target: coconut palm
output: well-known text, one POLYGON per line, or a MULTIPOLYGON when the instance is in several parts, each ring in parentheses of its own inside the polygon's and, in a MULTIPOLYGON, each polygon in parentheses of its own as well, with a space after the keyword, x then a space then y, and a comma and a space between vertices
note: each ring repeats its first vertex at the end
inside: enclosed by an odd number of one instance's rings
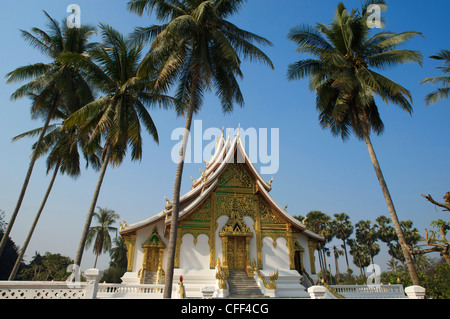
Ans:
POLYGON ((422 65, 423 56, 418 52, 398 48, 409 40, 421 34, 417 32, 409 31, 398 33, 384 31, 371 35, 371 30, 367 24, 369 14, 366 9, 370 3, 385 5, 384 0, 370 1, 364 3, 361 10, 347 11, 343 3, 338 4, 334 20, 330 25, 318 24, 314 27, 307 25, 297 26, 290 30, 288 38, 298 45, 298 52, 310 54, 316 58, 304 59, 290 65, 288 71, 288 78, 292 80, 309 77, 311 90, 316 93, 316 107, 319 112, 319 121, 323 128, 330 129, 332 134, 346 140, 353 132, 358 139, 365 141, 377 177, 406 260, 411 278, 415 286, 420 284, 400 226, 393 202, 374 150, 370 137, 372 131, 379 135, 385 130, 374 98, 379 97, 385 102, 391 102, 411 115, 412 109, 412 99, 409 91, 397 83, 375 71, 407 63, 417 63, 422 65))
POLYGON ((80 265, 94 210, 108 165, 120 165, 130 145, 132 160, 142 160, 142 147, 141 124, 154 139, 158 143, 157 129, 147 109, 147 107, 159 102, 167 108, 168 97, 153 93, 149 88, 153 87, 150 78, 137 76, 142 50, 142 46, 136 46, 111 27, 106 25, 101 25, 103 45, 93 53, 93 58, 89 59, 68 53, 59 59, 63 64, 72 65, 82 69, 85 75, 97 90, 103 93, 102 97, 84 106, 65 121, 64 126, 67 130, 79 124, 85 129, 92 132, 90 140, 86 145, 89 149, 93 142, 103 137, 105 141, 103 149, 101 170, 88 213, 75 260, 75 265, 80 265))
POLYGON ((193 116, 201 109, 204 93, 213 89, 220 100, 223 112, 232 112, 235 104, 243 106, 244 101, 237 79, 243 77, 241 69, 241 57, 262 62, 273 68, 272 62, 262 51, 253 44, 270 45, 269 41, 252 33, 243 30, 226 20, 239 10, 244 1, 238 0, 133 0, 128 3, 128 10, 141 15, 145 12, 155 13, 157 18, 166 24, 142 28, 138 28, 135 33, 135 37, 138 41, 151 40, 152 49, 147 58, 151 66, 159 65, 159 75, 156 81, 157 87, 176 83, 177 112, 186 118, 185 129, 176 170, 172 204, 172 211, 170 233, 168 248, 169 257, 166 272, 166 286, 164 292, 164 298, 171 298, 172 289, 178 219, 180 190, 186 146, 193 116))
POLYGON ((125 242, 122 237, 118 237, 113 240, 113 242, 115 246, 110 250, 110 254, 111 260, 110 265, 111 267, 115 267, 123 269, 126 271, 127 267, 127 248, 125 242))
MULTIPOLYGON (((79 149, 83 149, 88 136, 84 135, 75 127, 69 130, 61 130, 61 124, 51 124, 47 130, 47 135, 43 138, 41 146, 38 152, 38 158, 48 153, 47 162, 47 175, 52 169, 54 170, 48 187, 41 204, 36 214, 35 218, 12 271, 8 280, 14 280, 27 248, 45 206, 54 184, 56 177, 59 173, 63 175, 66 174, 73 178, 77 178, 81 174, 79 149)), ((100 161, 96 153, 87 153, 83 152, 87 166, 92 165, 95 169, 99 169, 100 161)), ((40 134, 43 128, 39 128, 16 136, 13 140, 13 142, 25 137, 33 137, 40 134)), ((62 110, 59 109, 58 116, 63 120, 75 111, 70 109, 62 110)), ((66 107, 75 106, 71 103, 66 103, 66 107)), ((32 148, 37 148, 35 143, 32 148)))
POLYGON ((93 145, 97 145, 102 138, 103 142, 102 161, 99 175, 80 240, 74 265, 80 266, 87 237, 101 187, 108 165, 119 166, 123 160, 129 148, 131 148, 131 160, 137 161, 142 159, 143 147, 141 132, 142 126, 158 144, 157 129, 147 108, 159 105, 168 108, 172 100, 167 96, 155 93, 152 89, 154 85, 150 74, 143 74, 139 76, 137 72, 140 67, 143 45, 135 45, 114 29, 107 25, 100 25, 101 34, 103 41, 102 45, 92 52, 92 58, 66 53, 59 58, 60 62, 80 69, 91 84, 103 95, 74 113, 64 122, 63 129, 70 129, 77 126, 83 131, 90 132, 90 138, 85 147, 90 152, 93 145))
MULTIPOLYGON (((438 84, 443 86, 434 91, 428 94, 425 99, 427 105, 431 105, 437 102, 448 98, 450 90, 450 76, 436 76, 434 77, 430 77, 425 79, 420 83, 438 84)), ((436 69, 440 69, 443 74, 450 74, 450 50, 441 50, 435 55, 429 57, 438 61, 442 61, 443 65, 439 67, 436 67, 436 69)))
POLYGON ((96 220, 99 225, 90 228, 88 234, 86 242, 86 250, 93 242, 93 251, 96 256, 94 264, 94 269, 97 266, 98 256, 104 252, 110 251, 112 244, 110 232, 116 232, 117 236, 117 228, 112 226, 117 220, 120 216, 113 211, 105 208, 98 207, 99 212, 94 212, 93 216, 96 220))
POLYGON ((62 27, 48 13, 43 11, 49 22, 49 31, 44 31, 38 28, 32 28, 31 32, 21 30, 21 34, 28 43, 49 58, 52 62, 44 63, 37 63, 20 67, 7 74, 7 83, 15 83, 30 80, 27 84, 23 85, 12 94, 11 99, 16 100, 20 98, 32 96, 33 100, 31 114, 33 118, 44 118, 45 122, 35 146, 16 206, 13 212, 0 245, 0 255, 2 254, 6 240, 13 226, 19 211, 27 189, 42 141, 52 120, 59 113, 58 108, 65 104, 72 103, 76 104, 81 99, 89 99, 92 94, 89 87, 76 69, 57 63, 57 58, 66 52, 70 52, 74 55, 87 54, 95 47, 97 43, 89 42, 90 38, 95 32, 95 28, 84 25, 79 28, 70 28, 64 23, 62 27))
POLYGON ((345 213, 340 213, 338 214, 334 214, 334 219, 331 223, 332 232, 336 238, 341 239, 343 243, 342 248, 344 249, 345 257, 347 265, 347 269, 350 269, 349 265, 348 258, 346 241, 348 240, 353 232, 353 226, 350 220, 350 217, 345 213))

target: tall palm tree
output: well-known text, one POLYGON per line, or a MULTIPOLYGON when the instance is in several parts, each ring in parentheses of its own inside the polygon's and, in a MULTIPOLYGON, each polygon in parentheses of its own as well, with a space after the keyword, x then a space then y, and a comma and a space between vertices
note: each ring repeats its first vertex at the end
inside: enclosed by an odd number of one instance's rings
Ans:
POLYGON ((121 236, 119 236, 113 240, 113 242, 115 246, 110 250, 110 254, 111 260, 110 265, 111 267, 115 267, 123 269, 126 271, 127 267, 127 248, 125 242, 121 236))
POLYGON ((341 239, 343 243, 342 248, 344 249, 345 257, 347 265, 347 269, 350 269, 349 265, 348 258, 346 241, 348 240, 353 232, 353 226, 350 220, 350 217, 345 213, 340 213, 338 214, 334 214, 334 219, 331 223, 332 232, 336 238, 341 239))
POLYGON ((244 100, 237 79, 243 77, 241 69, 241 57, 262 62, 273 68, 272 61, 252 43, 263 45, 272 45, 269 41, 259 36, 241 29, 226 20, 238 11, 245 0, 133 0, 128 3, 128 9, 132 12, 142 15, 145 11, 156 14, 157 19, 166 23, 162 25, 136 29, 135 36, 137 40, 152 40, 151 45, 152 49, 147 59, 152 66, 156 63, 159 67, 159 75, 156 81, 157 87, 176 83, 177 112, 186 118, 185 129, 176 170, 173 195, 170 234, 168 249, 169 257, 166 272, 166 281, 164 293, 165 298, 171 298, 178 222, 180 189, 187 143, 193 116, 201 109, 204 93, 210 90, 214 90, 219 98, 223 112, 232 112, 235 104, 243 106, 244 100))
MULTIPOLYGON (((61 124, 53 124, 48 127, 47 131, 47 135, 43 138, 41 146, 38 152, 38 158, 48 153, 47 162, 47 173, 54 170, 46 192, 21 250, 14 267, 9 277, 9 280, 14 280, 27 248, 45 206, 54 184, 57 174, 66 174, 76 179, 81 173, 79 148, 83 150, 88 136, 85 135, 75 127, 69 130, 61 130, 61 124)), ((90 164, 98 171, 100 164, 100 160, 96 153, 89 153, 83 152, 86 162, 86 167, 90 164)), ((71 114, 76 110, 70 110, 69 106, 74 106, 74 103, 67 103, 65 109, 59 110, 57 117, 64 121, 71 114)), ((44 128, 40 128, 16 136, 13 141, 26 137, 33 137, 39 134, 44 128)), ((37 148, 35 143, 32 148, 37 148)), ((84 102, 77 107, 79 108, 84 102)))
POLYGON ((131 160, 137 161, 142 159, 143 148, 141 132, 141 126, 153 137, 154 141, 158 143, 157 129, 147 108, 158 104, 164 107, 169 107, 172 100, 167 96, 155 93, 152 89, 154 87, 153 80, 150 74, 137 75, 140 67, 143 45, 134 45, 131 40, 123 37, 118 31, 107 25, 100 25, 101 34, 103 41, 102 45, 92 52, 92 58, 68 53, 61 56, 59 60, 62 64, 72 66, 80 69, 93 87, 104 95, 73 113, 64 123, 64 129, 70 129, 79 125, 80 130, 90 132, 90 138, 85 147, 88 151, 102 139, 103 143, 102 162, 98 179, 82 233, 74 263, 80 266, 87 237, 101 187, 108 165, 119 166, 123 160, 128 149, 131 148, 131 160))
POLYGON ((339 249, 335 246, 333 246, 333 254, 335 258, 336 277, 337 282, 339 282, 340 276, 338 261, 339 257, 340 256, 344 255, 344 251, 339 249))
MULTIPOLYGON (((391 219, 383 215, 376 218, 376 223, 378 227, 377 233, 377 237, 388 246, 388 253, 391 257, 391 265, 395 267, 397 265, 394 263, 395 253, 399 251, 394 248, 396 242, 398 245, 397 235, 396 237, 395 229, 390 225, 392 221, 391 219)), ((393 270, 396 272, 396 269, 393 270)))
POLYGON ((12 94, 11 99, 15 100, 32 95, 33 101, 31 112, 33 117, 42 117, 46 119, 36 144, 16 205, 0 245, 0 256, 21 207, 40 147, 49 125, 58 112, 58 107, 65 103, 77 103, 80 97, 90 96, 91 92, 81 75, 74 68, 68 67, 57 62, 58 56, 70 51, 73 55, 88 54, 97 44, 89 41, 91 37, 95 32, 95 28, 84 25, 79 28, 68 28, 64 22, 62 27, 48 13, 43 11, 49 22, 49 31, 44 31, 38 28, 32 28, 31 32, 21 30, 21 34, 28 43, 49 58, 52 62, 44 63, 37 63, 20 67, 7 74, 7 83, 16 83, 26 80, 30 80, 27 84, 23 85, 12 94))
POLYGON ((353 263, 360 268, 360 272, 361 276, 365 275, 364 267, 369 266, 371 262, 369 250, 367 246, 359 244, 355 239, 350 239, 349 238, 348 243, 350 247, 350 253, 353 257, 353 263))
POLYGON ((112 244, 110 232, 116 232, 117 236, 117 228, 112 226, 117 220, 120 216, 112 210, 104 208, 98 207, 99 212, 94 212, 93 216, 97 221, 99 225, 90 228, 87 238, 86 243, 86 250, 93 242, 93 251, 96 256, 94 264, 94 269, 97 266, 98 256, 104 252, 110 251, 112 244))
MULTIPOLYGON (((424 79, 421 83, 439 84, 443 86, 428 94, 425 99, 427 105, 431 105, 441 100, 447 99, 449 97, 450 87, 450 76, 434 76, 436 77, 431 77, 424 79)), ((441 50, 435 55, 429 57, 438 61, 442 61, 443 65, 439 67, 436 67, 436 69, 440 69, 443 74, 450 74, 450 50, 441 50)))
POLYGON ((376 68, 382 69, 407 63, 422 63, 423 58, 420 52, 397 48, 421 33, 410 31, 398 33, 383 31, 372 35, 367 24, 369 17, 367 6, 372 3, 384 5, 384 0, 371 0, 364 3, 360 11, 347 11, 343 3, 338 4, 334 19, 330 25, 318 24, 314 27, 303 25, 291 29, 288 37, 298 45, 298 52, 312 54, 315 58, 301 60, 290 65, 288 71, 288 78, 292 80, 309 77, 311 90, 316 93, 316 107, 319 112, 319 121, 323 128, 329 129, 333 135, 340 136, 344 140, 348 139, 352 132, 361 140, 365 141, 377 177, 405 257, 410 275, 414 284, 419 285, 420 283, 401 229, 393 202, 369 136, 374 132, 379 135, 384 131, 384 125, 379 114, 375 97, 380 96, 384 102, 392 102, 408 113, 412 113, 412 99, 409 91, 397 83, 375 71, 376 68))
POLYGON ((330 242, 333 236, 331 230, 330 224, 331 218, 326 214, 320 211, 310 211, 302 221, 302 222, 307 228, 309 230, 324 237, 325 239, 322 243, 317 246, 318 255, 319 259, 319 264, 324 274, 327 268, 326 263, 326 252, 325 245, 330 242))
POLYGON ((374 264, 373 257, 379 253, 380 249, 379 245, 375 243, 378 239, 377 225, 372 226, 371 220, 362 220, 355 224, 355 235, 357 243, 368 248, 371 263, 374 264))

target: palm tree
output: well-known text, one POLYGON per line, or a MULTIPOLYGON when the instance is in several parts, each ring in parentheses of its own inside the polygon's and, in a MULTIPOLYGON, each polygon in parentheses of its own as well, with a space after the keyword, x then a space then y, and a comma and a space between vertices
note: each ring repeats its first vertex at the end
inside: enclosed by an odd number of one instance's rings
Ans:
POLYGON ((96 43, 89 42, 90 37, 95 33, 95 29, 84 25, 79 28, 68 28, 64 22, 63 27, 47 13, 43 11, 49 22, 49 31, 44 31, 38 28, 32 28, 32 32, 21 30, 21 34, 28 43, 53 61, 46 63, 38 63, 20 67, 7 74, 7 83, 13 83, 30 80, 27 84, 23 85, 12 94, 11 99, 16 100, 20 98, 32 96, 33 100, 31 112, 33 118, 44 117, 45 123, 41 131, 32 155, 22 188, 15 208, 13 212, 0 245, 0 257, 18 214, 28 186, 41 144, 51 120, 55 118, 61 105, 69 103, 77 103, 80 98, 89 98, 91 91, 80 74, 73 68, 58 63, 57 59, 66 52, 70 52, 74 55, 87 54, 95 47, 96 43))
POLYGON ((94 242, 93 251, 96 256, 94 264, 94 268, 96 268, 98 256, 104 252, 110 251, 112 242, 110 236, 110 232, 115 231, 117 236, 117 228, 112 226, 117 220, 120 216, 113 211, 105 208, 98 207, 99 211, 98 212, 94 212, 93 216, 97 221, 99 225, 90 228, 87 238, 86 243, 86 250, 94 242))
MULTIPOLYGON (((76 179, 81 173, 79 148, 83 150, 88 136, 85 136, 75 127, 69 130, 61 130, 61 124, 53 124, 48 127, 47 131, 47 135, 43 138, 41 146, 38 152, 38 158, 48 153, 47 164, 47 174, 53 169, 54 171, 40 207, 37 212, 35 218, 12 271, 8 280, 14 280, 27 248, 47 201, 54 184, 57 174, 66 174, 76 179)), ((97 171, 100 165, 100 160, 96 153, 89 154, 83 151, 87 167, 90 163, 97 171)), ((66 110, 60 109, 56 117, 63 121, 65 119, 76 110, 69 110, 69 106, 74 106, 73 103, 66 103, 66 110)), ((40 128, 19 135, 13 138, 13 142, 25 137, 33 137, 39 134, 44 128, 40 128)), ((84 102, 77 106, 82 106, 84 102)), ((35 148, 36 144, 32 146, 35 148)))
POLYGON ((347 252, 346 242, 350 237, 353 232, 353 226, 350 220, 350 217, 345 213, 340 213, 338 214, 334 214, 335 219, 331 222, 331 225, 332 231, 335 237, 342 240, 343 244, 342 247, 344 250, 347 265, 347 269, 349 269, 348 255, 347 252))
POLYGON ((122 237, 118 237, 113 240, 115 246, 110 250, 110 254, 111 260, 110 265, 111 267, 115 267, 123 269, 126 271, 127 267, 127 248, 125 242, 122 237))
POLYGON ((322 243, 317 246, 318 255, 319 259, 319 263, 321 270, 325 273, 327 269, 326 262, 326 250, 325 245, 330 242, 333 236, 331 230, 330 224, 331 218, 326 214, 320 211, 310 211, 302 221, 302 222, 307 228, 309 230, 324 237, 325 239, 322 243))
POLYGON ((355 239, 350 239, 349 238, 348 243, 350 247, 350 253, 353 257, 353 263, 360 268, 360 272, 361 276, 365 275, 364 267, 368 266, 371 262, 369 250, 367 246, 359 244, 355 239))
POLYGON ((339 249, 335 246, 333 246, 333 252, 335 259, 336 277, 337 282, 339 282, 340 276, 338 262, 339 255, 340 256, 344 255, 344 251, 339 249))
POLYGON ((252 33, 243 30, 226 20, 238 11, 244 0, 133 0, 128 3, 128 9, 132 12, 141 15, 146 11, 155 13, 158 20, 166 22, 162 25, 143 28, 138 28, 135 33, 135 37, 138 41, 147 40, 152 40, 150 54, 146 57, 150 64, 159 66, 159 74, 155 85, 159 87, 177 83, 176 95, 178 115, 183 115, 186 119, 185 127, 175 177, 172 206, 172 212, 168 250, 168 260, 166 272, 166 281, 164 293, 165 298, 171 298, 172 289, 178 221, 180 191, 186 146, 194 114, 201 109, 204 93, 210 90, 214 90, 219 98, 223 112, 232 112, 235 104, 243 106, 244 102, 237 79, 243 77, 241 69, 241 57, 262 62, 273 68, 272 62, 264 53, 253 44, 270 45, 269 41, 252 33))
POLYGON ((311 90, 316 93, 316 107, 319 112, 319 121, 323 128, 330 129, 332 134, 346 140, 352 132, 361 140, 365 141, 377 177, 405 257, 413 284, 419 285, 420 283, 401 229, 393 202, 374 150, 370 137, 372 131, 379 135, 384 131, 384 125, 379 114, 375 97, 380 96, 384 102, 392 102, 411 115, 412 109, 412 99, 409 91, 390 79, 374 71, 375 68, 383 69, 411 62, 422 64, 423 56, 417 51, 398 49, 398 47, 421 33, 409 31, 397 34, 392 32, 383 31, 372 36, 367 22, 369 15, 366 9, 370 3, 385 5, 385 0, 368 0, 363 6, 361 12, 354 10, 350 13, 342 2, 338 4, 334 20, 330 25, 318 24, 314 27, 303 25, 290 29, 289 38, 299 46, 297 52, 311 54, 317 59, 304 59, 290 65, 288 71, 288 78, 292 80, 309 77, 311 90))
MULTIPOLYGON (((421 83, 439 84, 443 86, 432 92, 427 95, 425 99, 427 105, 431 105, 441 100, 447 99, 449 95, 450 89, 450 76, 434 76, 436 77, 431 77, 424 79, 421 83)), ((450 50, 441 50, 435 55, 429 57, 436 60, 442 61, 443 65, 435 68, 441 70, 443 74, 450 74, 450 50)))
POLYGON ((80 68, 93 87, 105 95, 84 106, 69 117, 64 123, 64 129, 70 129, 75 126, 92 133, 86 147, 87 149, 99 142, 100 138, 104 140, 101 169, 82 233, 75 260, 75 265, 80 266, 83 252, 101 187, 108 165, 119 166, 123 160, 128 149, 131 148, 131 160, 136 161, 142 159, 142 146, 141 125, 158 144, 158 136, 156 127, 147 109, 159 103, 162 107, 168 107, 172 100, 164 95, 155 93, 152 89, 154 85, 150 74, 138 75, 138 72, 143 45, 134 45, 130 39, 126 39, 118 32, 109 26, 105 25, 100 25, 103 42, 101 47, 97 48, 92 54, 92 58, 67 53, 60 57, 59 61, 65 65, 69 65, 80 68))
POLYGON ((372 226, 371 220, 362 220, 355 224, 355 235, 357 243, 367 247, 370 256, 370 260, 372 264, 374 264, 373 257, 379 253, 380 249, 379 245, 375 243, 378 239, 377 225, 372 226))
POLYGON ((392 257, 391 262, 394 268, 395 273, 396 271, 395 267, 396 265, 394 262, 395 250, 393 247, 395 242, 396 244, 397 242, 397 237, 395 231, 393 227, 389 225, 392 221, 391 219, 385 216, 380 216, 376 218, 376 224, 378 225, 377 236, 381 241, 386 243, 388 247, 389 248, 388 253, 392 257))

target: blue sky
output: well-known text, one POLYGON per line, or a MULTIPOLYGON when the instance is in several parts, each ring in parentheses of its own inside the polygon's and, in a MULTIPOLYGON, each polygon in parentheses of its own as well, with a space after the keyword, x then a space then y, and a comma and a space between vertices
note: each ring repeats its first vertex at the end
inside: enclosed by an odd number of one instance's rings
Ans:
MULTIPOLYGON (((364 143, 353 138, 344 143, 319 127, 314 94, 309 91, 307 80, 289 82, 286 78, 287 65, 305 57, 295 53, 295 45, 286 39, 289 30, 300 23, 329 23, 333 16, 338 0, 250 0, 232 20, 240 27, 269 39, 275 45, 264 49, 275 65, 275 70, 259 64, 245 63, 243 67, 244 77, 241 86, 245 100, 245 107, 227 115, 221 113, 219 103, 212 93, 207 96, 202 112, 194 119, 202 121, 203 128, 243 128, 279 128, 280 141, 279 168, 278 173, 264 176, 268 180, 274 176, 272 196, 293 215, 305 215, 312 210, 320 210, 331 216, 336 213, 347 212, 353 223, 389 214, 364 143)), ((415 112, 410 116, 395 106, 378 103, 386 129, 382 136, 373 136, 372 141, 394 201, 400 220, 411 219, 422 234, 432 220, 450 218, 419 195, 431 193, 439 201, 449 189, 449 172, 450 101, 444 101, 427 108, 423 99, 434 87, 418 84, 423 78, 440 75, 435 68, 439 63, 427 57, 442 49, 449 49, 448 18, 449 0, 435 0, 426 4, 421 0, 390 1, 385 14, 387 30, 397 32, 412 30, 422 32, 425 37, 415 39, 407 45, 408 49, 421 50, 425 58, 424 65, 405 65, 383 73, 412 91, 415 112)), ((170 139, 172 130, 185 125, 172 111, 154 110, 152 116, 158 128, 160 139, 159 146, 146 136, 143 162, 132 163, 128 158, 119 168, 108 169, 97 205, 113 209, 130 224, 150 217, 163 208, 165 195, 171 199, 176 166, 171 159, 171 150, 177 142, 170 139)), ((132 15, 126 11, 126 1, 113 0, 77 1, 46 0, 21 2, 5 1, 0 12, 0 41, 4 44, 0 54, 0 75, 5 75, 17 67, 46 60, 38 52, 27 45, 20 36, 19 29, 30 30, 33 26, 45 28, 46 21, 42 9, 58 20, 67 18, 66 7, 73 2, 81 6, 83 23, 110 25, 125 34, 140 26, 155 24, 153 17, 132 15)), ((36 251, 59 253, 74 258, 98 174, 89 168, 77 180, 59 176, 26 254, 27 262, 36 251)), ((12 102, 9 97, 19 85, 7 85, 2 77, 0 88, 0 209, 5 211, 7 222, 14 208, 29 162, 33 140, 11 141, 12 137, 43 124, 31 120, 29 114, 30 102, 26 99, 12 102)), ((23 242, 49 182, 44 159, 37 161, 22 207, 11 234, 12 239, 20 246, 23 242)), ((188 191, 191 185, 190 176, 198 177, 205 164, 186 164, 182 192, 188 191)), ((92 267, 94 258, 90 251, 85 253, 82 268, 92 267)), ((374 259, 384 270, 387 257, 382 243, 383 252, 374 259)), ((345 0, 347 8, 359 7, 361 1, 345 0)), ((100 266, 106 267, 110 257, 100 258, 100 266)))

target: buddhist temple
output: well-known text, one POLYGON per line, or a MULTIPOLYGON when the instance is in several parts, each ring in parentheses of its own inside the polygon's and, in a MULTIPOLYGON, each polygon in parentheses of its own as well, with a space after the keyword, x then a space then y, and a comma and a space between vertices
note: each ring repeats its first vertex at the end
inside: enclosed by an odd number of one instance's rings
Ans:
MULTIPOLYGON (((273 181, 265 181, 250 160, 240 137, 224 138, 223 134, 217 140, 214 154, 199 177, 192 180, 192 189, 180 198, 180 205, 174 273, 174 287, 179 277, 183 276, 186 297, 200 297, 205 286, 213 290, 214 297, 226 297, 232 295, 246 294, 251 297, 255 294, 268 297, 310 297, 305 289, 317 281, 314 253, 318 243, 323 241, 323 237, 306 229, 305 225, 287 213, 270 195, 273 181), (256 291, 241 292, 245 287, 239 287, 239 282, 244 283, 247 288, 253 286, 257 287, 256 291)), ((122 278, 123 284, 160 284, 164 282, 171 222, 172 204, 166 197, 160 212, 145 220, 132 224, 121 223, 120 233, 127 245, 128 269, 122 278)))

